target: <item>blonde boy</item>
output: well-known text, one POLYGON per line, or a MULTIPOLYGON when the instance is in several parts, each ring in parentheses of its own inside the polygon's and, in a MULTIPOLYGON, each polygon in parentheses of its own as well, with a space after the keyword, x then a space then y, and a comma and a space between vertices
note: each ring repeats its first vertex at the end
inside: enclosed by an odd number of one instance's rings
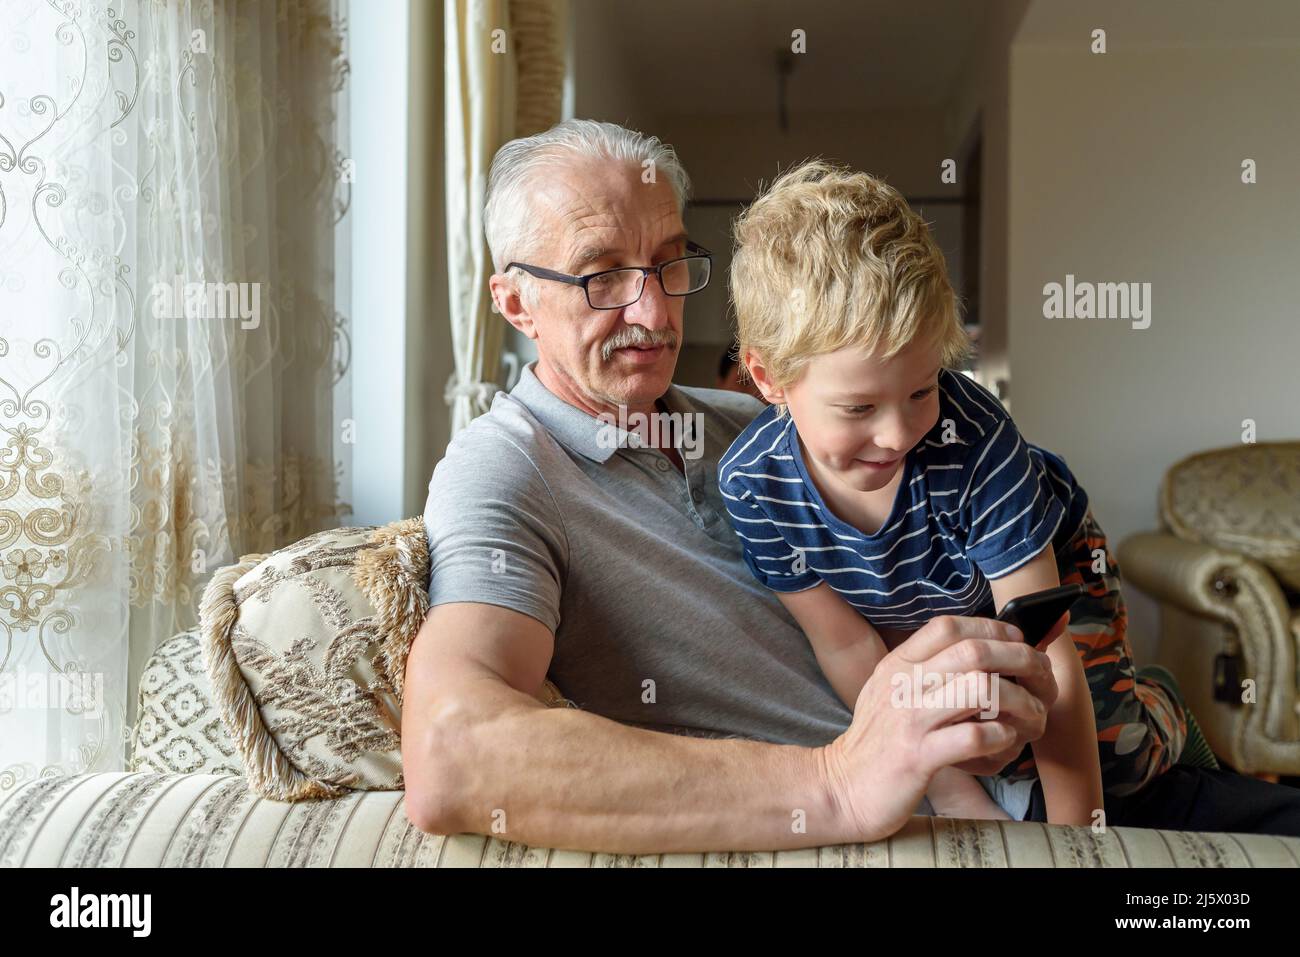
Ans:
POLYGON ((996 776, 982 780, 948 767, 933 778, 927 795, 936 813, 973 818, 1025 817, 1036 795, 1051 823, 1094 824, 1106 793, 1131 795, 1174 761, 1186 734, 1186 717, 1159 686, 1135 682, 1116 565, 1083 491, 1060 456, 1025 441, 994 395, 958 371, 970 351, 941 253, 925 225, 897 191, 879 179, 814 160, 782 174, 739 218, 730 279, 744 369, 771 405, 746 428, 720 460, 719 482, 746 564, 757 579, 775 592, 806 634, 827 680, 851 709, 878 661, 927 620, 938 615, 995 615, 1012 598, 1076 580, 1089 592, 1056 627, 1047 650, 1060 691, 1044 736, 996 776))

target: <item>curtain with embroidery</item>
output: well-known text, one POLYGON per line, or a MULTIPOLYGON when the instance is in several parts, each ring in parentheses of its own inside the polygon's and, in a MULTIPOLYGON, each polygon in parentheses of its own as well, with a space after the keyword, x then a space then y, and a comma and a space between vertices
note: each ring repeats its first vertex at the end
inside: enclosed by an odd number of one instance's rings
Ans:
MULTIPOLYGON (((33 777, 122 768, 143 664, 160 642, 195 625, 200 594, 212 572, 248 553, 266 552, 334 524, 349 513, 348 352, 345 221, 351 172, 346 153, 345 0, 168 1, 3 0, 0 23, 0 792, 33 777)), ((180 724, 194 701, 170 700, 180 724)))
POLYGON ((567 0, 445 0, 445 113, 446 201, 449 299, 455 367, 444 396, 452 411, 452 435, 486 410, 497 388, 505 324, 491 301, 487 282, 494 271, 482 227, 487 178, 495 152, 509 140, 542 131, 560 121, 569 37, 567 0))

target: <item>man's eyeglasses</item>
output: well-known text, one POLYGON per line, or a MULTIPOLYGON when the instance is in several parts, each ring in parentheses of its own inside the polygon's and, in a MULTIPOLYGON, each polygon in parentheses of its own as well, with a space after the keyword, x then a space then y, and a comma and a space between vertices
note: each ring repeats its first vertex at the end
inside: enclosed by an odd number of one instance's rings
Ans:
POLYGON ((686 244, 689 255, 648 267, 623 267, 601 271, 583 276, 576 276, 518 262, 511 262, 505 269, 520 268, 534 277, 581 286, 584 290, 590 307, 594 309, 618 309, 633 304, 641 298, 647 275, 656 273, 664 293, 671 296, 686 296, 702 290, 708 284, 711 273, 711 252, 688 240, 686 244))

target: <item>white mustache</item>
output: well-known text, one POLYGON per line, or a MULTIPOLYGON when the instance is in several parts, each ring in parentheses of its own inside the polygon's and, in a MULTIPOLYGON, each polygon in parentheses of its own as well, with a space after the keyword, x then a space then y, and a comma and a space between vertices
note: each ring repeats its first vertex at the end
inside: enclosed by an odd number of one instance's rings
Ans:
POLYGON ((633 346, 642 347, 653 347, 663 345, 674 349, 678 338, 672 332, 652 333, 638 326, 632 328, 644 330, 640 332, 621 332, 604 343, 602 347, 602 358, 607 361, 612 357, 613 352, 619 349, 633 346))

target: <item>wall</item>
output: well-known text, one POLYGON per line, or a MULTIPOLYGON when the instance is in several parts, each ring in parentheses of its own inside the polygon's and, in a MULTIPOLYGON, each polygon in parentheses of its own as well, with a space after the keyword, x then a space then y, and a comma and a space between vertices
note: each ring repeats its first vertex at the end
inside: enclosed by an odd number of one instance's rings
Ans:
MULTIPOLYGON (((1114 544, 1131 532, 1156 526, 1157 485, 1169 464, 1193 451, 1238 443, 1244 418, 1257 421, 1259 441, 1300 438, 1300 268, 1300 106, 1300 52, 1295 21, 1260 26, 1258 43, 1238 33, 1233 48, 1219 46, 1212 5, 1165 3, 1170 22, 1180 21, 1183 41, 1170 42, 1153 19, 1152 3, 1141 14, 1155 40, 1142 37, 1121 4, 1105 6, 1110 53, 1095 55, 1088 51, 1088 28, 1056 4, 1036 5, 1012 51, 1010 128, 1010 367, 1015 419, 1029 440, 1061 452, 1091 496, 1094 511, 1114 544), (1143 281, 1152 283, 1152 321, 1146 330, 1118 321, 1043 319, 1043 284, 1064 281, 1068 272, 1081 281, 1143 281), (1258 162, 1259 183, 1242 185, 1239 165, 1246 156, 1258 162), (1204 29, 1194 31, 1185 17, 1205 13, 1204 29)), ((1136 657, 1147 660, 1158 632, 1155 605, 1134 589, 1126 590, 1136 657)))

